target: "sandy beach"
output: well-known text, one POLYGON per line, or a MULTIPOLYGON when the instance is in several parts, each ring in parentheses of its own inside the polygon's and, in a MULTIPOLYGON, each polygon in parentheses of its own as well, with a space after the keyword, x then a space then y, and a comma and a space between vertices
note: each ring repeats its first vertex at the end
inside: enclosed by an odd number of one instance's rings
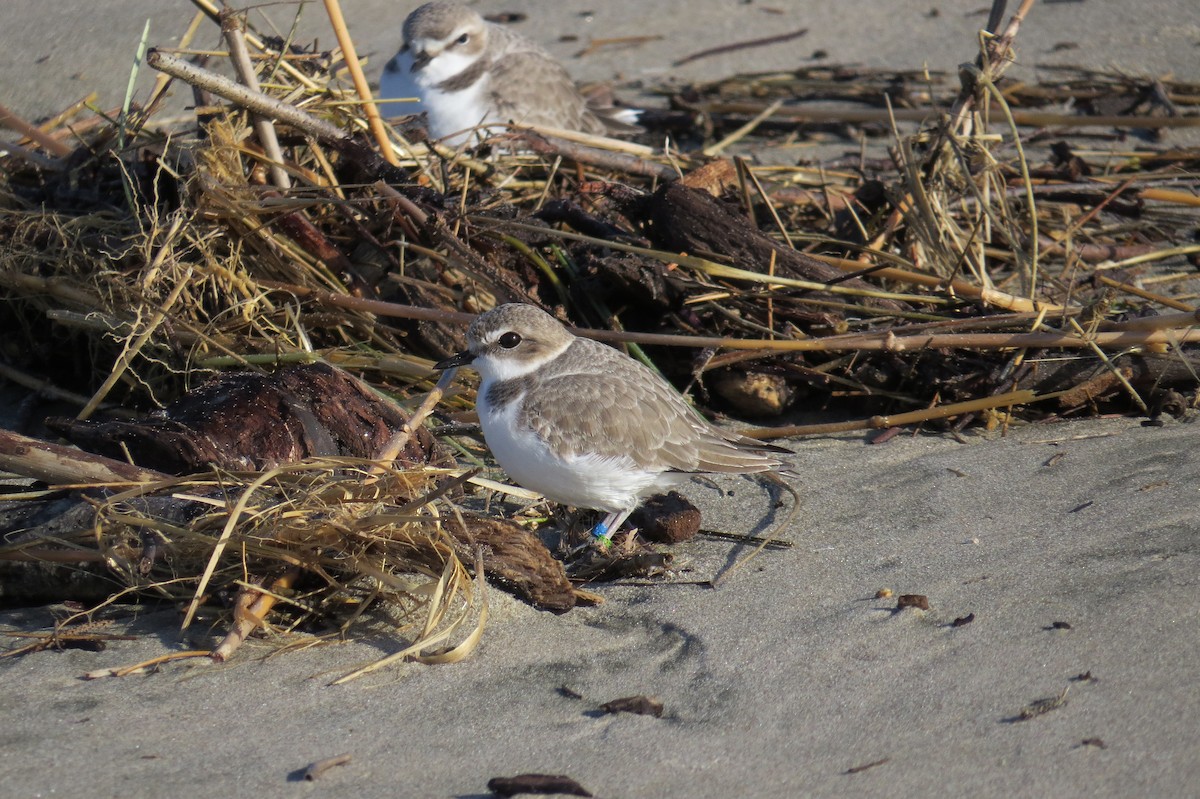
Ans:
MULTIPOLYGON (((795 440, 802 505, 792 526, 767 531, 793 546, 765 551, 716 590, 699 585, 747 552, 730 541, 702 536, 674 548, 674 572, 662 582, 593 586, 605 603, 553 616, 489 587, 490 621, 480 646, 465 662, 442 667, 405 663, 340 687, 330 681, 401 646, 389 636, 278 654, 276 642, 250 641, 229 664, 182 660, 151 674, 85 681, 83 674, 211 644, 222 632, 199 623, 181 635, 176 610, 119 608, 106 632, 132 634, 100 651, 48 651, 0 661, 6 689, 0 699, 0 785, 13 797, 163 797, 204 793, 227 796, 485 797, 489 778, 528 772, 569 775, 597 797, 1008 796, 1185 797, 1200 787, 1200 694, 1195 685, 1200 652, 1200 458, 1195 425, 1167 419, 1164 427, 1144 427, 1134 418, 1016 426, 1006 432, 900 436, 874 446, 861 433, 795 440), (604 702, 638 694, 662 700, 663 717, 601 712, 604 702), (344 753, 352 759, 309 783, 302 775, 309 763, 344 753), (925 595, 929 608, 897 610, 898 595, 925 595)), ((722 0, 544 4, 515 1, 478 3, 481 10, 526 13, 522 31, 546 43, 580 80, 615 80, 636 94, 638 82, 706 80, 742 71, 795 68, 825 50, 828 61, 951 71, 970 57, 988 5, 876 0, 819 6, 722 0), (809 33, 788 44, 670 65, 704 48, 803 28, 809 33), (648 35, 662 38, 576 57, 593 39, 648 35)), ((176 42, 193 9, 156 0, 111 0, 101 18, 92 2, 11 3, 0 26, 0 101, 28 119, 51 114, 94 89, 103 108, 121 104, 133 47, 150 17, 152 45, 176 42)), ((1200 19, 1191 0, 1128 3, 1089 0, 1037 4, 1019 38, 1021 75, 1058 63, 1200 78, 1200 19)), ((709 529, 760 534, 772 497, 753 480, 724 479, 686 487, 709 529)), ((395 49, 407 4, 345 0, 346 17, 375 75, 395 49)), ((30 631, 53 623, 54 607, 0 611, 0 631, 30 631)), ((305 21, 327 46, 333 42, 318 5, 307 8, 305 21)))

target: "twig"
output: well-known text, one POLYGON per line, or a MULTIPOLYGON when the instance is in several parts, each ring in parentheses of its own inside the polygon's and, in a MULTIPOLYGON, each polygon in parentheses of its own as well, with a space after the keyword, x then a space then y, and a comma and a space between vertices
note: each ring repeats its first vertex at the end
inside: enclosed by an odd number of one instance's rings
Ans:
POLYGON ((672 63, 672 67, 678 67, 691 62, 705 58, 737 51, 786 42, 799 38, 807 34, 808 28, 803 28, 793 32, 718 46, 696 52, 677 60, 672 63))
POLYGON ((6 127, 19 133, 40 146, 48 152, 59 157, 65 157, 71 154, 73 150, 15 114, 4 106, 0 104, 0 126, 6 127))
POLYGON ((573 58, 581 58, 607 47, 637 45, 664 39, 663 35, 635 35, 629 36, 602 38, 594 38, 590 40, 588 46, 574 54, 573 58))
POLYGON ((443 371, 438 381, 425 397, 421 404, 390 440, 385 445, 376 458, 381 463, 372 468, 372 474, 378 475, 384 473, 390 465, 408 443, 415 429, 419 427, 434 409, 454 379, 457 369, 452 368, 443 371))
POLYGON ((1113 323, 1109 325, 1110 331, 1148 331, 1167 330, 1175 328, 1189 328, 1200 324, 1200 310, 1193 310, 1182 313, 1154 316, 1132 319, 1122 322, 1113 323))
POLYGON ((162 655, 127 667, 102 669, 86 673, 81 677, 86 680, 91 680, 109 677, 123 677, 142 672, 160 664, 177 660, 194 658, 207 657, 211 654, 209 650, 193 650, 162 655))
POLYGON ((762 122, 774 115, 783 105, 784 100, 781 98, 776 100, 751 119, 718 142, 704 149, 703 154, 708 157, 714 157, 718 155, 730 146, 751 133, 762 124, 762 122))
POLYGON ((51 484, 104 483, 143 483, 170 480, 171 476, 152 470, 142 468, 70 447, 27 437, 7 430, 0 430, 0 470, 41 480, 51 484))
MULTIPOLYGON (((1100 116, 1013 109, 1012 120, 1021 127, 1112 128, 1134 128, 1151 130, 1200 127, 1200 116, 1163 117, 1126 115, 1106 115, 1100 116)), ((770 114, 771 119, 801 122, 845 123, 850 124, 875 123, 886 124, 891 120, 911 122, 926 122, 939 114, 935 108, 899 108, 894 110, 849 108, 837 109, 784 105, 770 114)), ((711 114, 760 115, 769 103, 748 101, 724 101, 697 104, 696 109, 711 114)))
POLYGON ((1179 311, 1192 312, 1196 310, 1193 306, 1140 288, 1132 285, 1114 280, 1104 275, 1096 275, 1098 281, 1104 285, 1114 288, 1126 293, 1161 304, 1179 311))
MULTIPOLYGON (((1126 375, 1115 366, 1099 346, 1092 342, 1090 347, 1112 375, 1123 387, 1143 413, 1149 414, 1149 409, 1136 390, 1130 383, 1126 375)), ((1086 332, 1077 319, 1072 317, 1067 320, 1077 334, 1086 339, 1091 339, 1091 334, 1086 332)))
POLYGON ((868 429, 884 429, 997 408, 1029 404, 1033 402, 1059 396, 1056 394, 1038 395, 1029 389, 1004 394, 893 415, 879 415, 843 423, 786 426, 771 428, 757 428, 739 431, 744 436, 761 440, 788 437, 834 433, 868 429))
MULTIPOLYGON (((250 59, 244 36, 245 32, 245 19, 230 9, 223 9, 220 15, 222 32, 229 46, 231 59, 240 80, 247 88, 260 93, 258 78, 250 59)), ((278 188, 286 190, 291 187, 291 180, 283 166, 284 158, 272 121, 262 114, 252 113, 253 125, 259 140, 268 159, 272 181, 278 188)))
POLYGON ((525 142, 533 152, 543 155, 558 155, 589 166, 635 175, 666 180, 672 180, 678 177, 676 170, 671 167, 642 159, 632 155, 589 147, 559 138, 541 134, 530 129, 514 128, 515 136, 525 142))
MULTIPOLYGON (((318 90, 322 88, 316 81, 294 66, 285 59, 281 59, 279 63, 282 69, 286 72, 295 80, 310 90, 318 90)), ((191 0, 191 2, 214 22, 220 25, 220 9, 210 0, 191 0)), ((254 47, 265 52, 267 48, 263 40, 251 32, 247 32, 246 39, 254 47)))
MULTIPOLYGON (((752 339, 643 333, 605 330, 575 329, 576 334, 603 341, 671 346, 788 352, 809 351, 910 351, 928 349, 1005 349, 1027 347, 1062 348, 1090 348, 1088 340, 1060 333, 992 333, 895 336, 891 331, 868 336, 854 335, 798 340, 752 339)), ((474 315, 370 300, 286 284, 259 281, 261 285, 282 289, 323 304, 363 311, 387 317, 466 323, 475 319, 474 315)), ((1200 329, 1163 329, 1156 326, 1151 333, 1134 327, 1132 322, 1122 329, 1097 333, 1092 340, 1101 347, 1112 348, 1200 341, 1200 329)), ((1198 324, 1193 314, 1170 315, 1180 325, 1198 324)), ((1150 325, 1169 317, 1158 317, 1135 322, 1150 325)))
POLYGON ((399 161, 387 136, 387 132, 371 93, 368 83, 363 73, 353 40, 350 35, 338 0, 324 0, 324 4, 357 93, 362 101, 368 124, 383 156, 391 165, 397 166, 399 161))
POLYGON ((321 777, 325 772, 334 767, 345 765, 351 762, 352 756, 348 753, 343 754, 317 761, 308 766, 304 771, 304 779, 307 781, 314 781, 321 777))
POLYGON ((251 111, 287 124, 321 139, 331 142, 343 141, 349 138, 348 134, 331 124, 308 114, 297 108, 260 92, 251 90, 209 70, 204 69, 175 56, 152 48, 147 54, 146 61, 150 66, 212 93, 251 111))

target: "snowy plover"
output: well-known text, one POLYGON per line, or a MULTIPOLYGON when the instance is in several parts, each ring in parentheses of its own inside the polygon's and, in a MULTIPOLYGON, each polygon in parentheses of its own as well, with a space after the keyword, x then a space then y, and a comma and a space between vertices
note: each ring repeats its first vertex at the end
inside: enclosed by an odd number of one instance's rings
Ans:
POLYGON ((458 2, 429 2, 412 11, 403 24, 403 48, 385 65, 379 93, 385 98, 419 97, 421 105, 387 103, 380 107, 385 117, 427 110, 429 133, 455 147, 471 139, 480 125, 515 123, 548 126, 595 134, 635 132, 636 111, 591 108, 563 67, 535 43, 501 25, 487 22, 475 11, 458 2))
POLYGON ((472 364, 482 377, 476 404, 485 440, 501 467, 519 484, 563 504, 606 511, 608 515, 592 532, 603 541, 612 535, 643 499, 698 474, 785 472, 790 466, 778 457, 791 451, 723 431, 702 419, 664 378, 625 354, 592 340, 576 336, 553 317, 532 305, 506 303, 480 316, 468 330, 468 349, 436 365, 440 369, 472 364))

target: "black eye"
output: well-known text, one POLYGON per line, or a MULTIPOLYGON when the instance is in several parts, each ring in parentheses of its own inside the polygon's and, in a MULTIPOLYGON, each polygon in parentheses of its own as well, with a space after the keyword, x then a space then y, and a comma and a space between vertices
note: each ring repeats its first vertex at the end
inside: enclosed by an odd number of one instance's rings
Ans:
POLYGON ((519 345, 522 339, 520 335, 514 332, 506 332, 498 340, 499 345, 506 349, 512 349, 519 345))
POLYGON ((456 41, 456 45, 464 45, 468 42, 470 37, 468 33, 463 33, 456 41))

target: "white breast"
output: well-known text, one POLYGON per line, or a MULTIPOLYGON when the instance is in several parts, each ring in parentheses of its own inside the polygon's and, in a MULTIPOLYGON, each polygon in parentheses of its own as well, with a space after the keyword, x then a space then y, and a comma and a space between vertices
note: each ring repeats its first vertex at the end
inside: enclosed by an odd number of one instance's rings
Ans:
POLYGON ((432 88, 425 90, 423 98, 428 115, 430 136, 441 139, 450 146, 457 146, 468 140, 473 134, 472 129, 481 124, 498 122, 487 102, 487 90, 488 78, 483 77, 465 90, 449 93, 432 88))
POLYGON ((609 512, 630 509, 637 505, 641 497, 679 481, 680 476, 647 471, 636 466, 631 459, 583 455, 562 457, 551 450, 547 443, 528 429, 519 429, 515 422, 523 396, 498 409, 486 401, 490 381, 485 380, 479 389, 477 407, 485 439, 495 459, 515 482, 560 503, 609 512))
POLYGON ((412 56, 408 51, 400 51, 382 74, 380 82, 380 98, 397 100, 415 98, 417 102, 395 102, 379 104, 380 114, 386 118, 427 112, 430 137, 443 140, 450 146, 459 146, 473 135, 469 130, 483 123, 501 122, 489 106, 488 99, 489 78, 486 74, 471 86, 459 92, 444 92, 435 87, 471 66, 476 59, 443 52, 421 71, 415 74, 411 72, 412 56))

